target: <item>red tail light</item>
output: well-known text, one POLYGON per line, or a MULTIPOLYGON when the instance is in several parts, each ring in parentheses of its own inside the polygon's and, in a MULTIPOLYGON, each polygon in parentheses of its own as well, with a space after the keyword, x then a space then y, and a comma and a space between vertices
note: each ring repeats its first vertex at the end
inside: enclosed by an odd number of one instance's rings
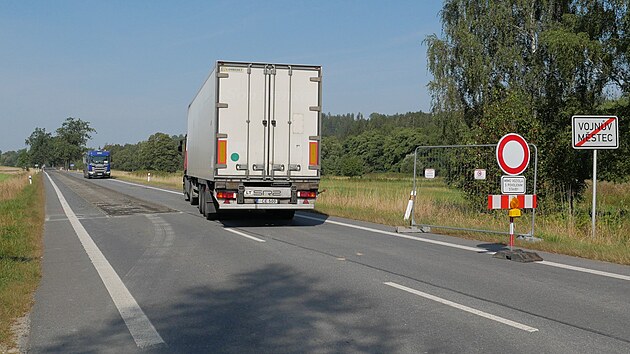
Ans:
POLYGON ((299 198, 316 198, 317 196, 317 192, 315 191, 298 191, 298 193, 297 193, 299 198))
POLYGON ((216 198, 219 199, 236 199, 236 193, 234 192, 217 192, 216 194, 216 198))

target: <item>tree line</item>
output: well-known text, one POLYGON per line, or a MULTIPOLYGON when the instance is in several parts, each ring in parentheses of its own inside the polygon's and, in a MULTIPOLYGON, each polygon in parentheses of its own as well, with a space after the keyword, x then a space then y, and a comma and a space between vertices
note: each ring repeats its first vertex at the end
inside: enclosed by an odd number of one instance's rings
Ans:
POLYGON ((373 112, 367 119, 361 113, 336 115, 322 114, 322 173, 326 175, 359 176, 366 173, 379 172, 410 172, 413 167, 413 160, 410 155, 418 145, 434 145, 439 143, 441 134, 441 121, 436 115, 420 112, 409 112, 402 114, 386 115, 373 112))
POLYGON ((159 132, 151 135, 146 141, 141 141, 134 144, 106 144, 103 148, 111 152, 112 160, 112 168, 127 171, 149 170, 153 171, 174 172, 183 170, 183 158, 177 149, 180 141, 185 137, 182 135, 170 135, 159 132))
MULTIPOLYGON (((99 147, 87 147, 87 142, 96 131, 91 126, 90 122, 77 118, 69 117, 62 124, 60 128, 56 129, 54 134, 43 128, 37 127, 25 141, 27 148, 14 151, 0 152, 0 165, 27 168, 32 168, 36 166, 63 167, 67 169, 72 165, 79 169, 83 167, 83 154, 88 150, 102 149, 99 147)), ((132 144, 107 144, 101 148, 111 152, 113 168, 127 171, 148 170, 171 172, 182 170, 183 159, 177 150, 179 141, 183 139, 183 135, 175 135, 171 136, 159 132, 150 136, 147 140, 132 144)))
POLYGON ((80 161, 87 142, 96 131, 91 127, 89 122, 77 118, 69 117, 62 124, 54 133, 47 132, 45 128, 37 127, 25 141, 27 148, 16 151, 7 151, 0 154, 0 165, 28 168, 38 166, 62 166, 67 168, 73 162, 80 161))

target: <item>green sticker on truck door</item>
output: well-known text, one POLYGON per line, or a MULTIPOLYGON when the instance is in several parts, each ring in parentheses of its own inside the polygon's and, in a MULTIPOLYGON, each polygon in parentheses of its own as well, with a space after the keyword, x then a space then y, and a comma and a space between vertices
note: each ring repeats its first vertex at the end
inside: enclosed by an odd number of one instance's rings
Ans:
POLYGON ((238 161, 240 157, 238 153, 232 153, 230 157, 232 161, 236 162, 237 161, 238 161))

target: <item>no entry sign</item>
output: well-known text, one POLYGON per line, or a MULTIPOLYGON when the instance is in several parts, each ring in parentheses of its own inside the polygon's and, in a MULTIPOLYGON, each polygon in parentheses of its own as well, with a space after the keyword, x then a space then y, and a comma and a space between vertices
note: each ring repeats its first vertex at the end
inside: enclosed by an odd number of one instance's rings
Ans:
POLYGON ((528 166, 530 158, 530 150, 528 145, 524 138, 517 134, 513 133, 510 133, 503 136, 498 142, 496 150, 496 156, 498 164, 502 171, 509 175, 519 175, 524 172, 528 166))
POLYGON ((572 141, 574 149, 616 149, 619 147, 618 138, 618 118, 615 116, 572 116, 572 141))

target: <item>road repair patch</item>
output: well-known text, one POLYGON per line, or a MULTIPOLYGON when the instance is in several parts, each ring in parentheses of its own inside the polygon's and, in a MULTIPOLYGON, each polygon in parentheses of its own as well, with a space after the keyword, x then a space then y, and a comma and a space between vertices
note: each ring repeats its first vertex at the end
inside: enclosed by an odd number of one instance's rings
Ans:
POLYGON ((78 195, 101 210, 106 214, 112 216, 121 216, 139 214, 150 214, 174 212, 174 210, 162 205, 157 204, 129 196, 108 188, 99 185, 95 182, 80 179, 68 176, 62 173, 55 173, 54 175, 58 181, 62 183, 78 195))

